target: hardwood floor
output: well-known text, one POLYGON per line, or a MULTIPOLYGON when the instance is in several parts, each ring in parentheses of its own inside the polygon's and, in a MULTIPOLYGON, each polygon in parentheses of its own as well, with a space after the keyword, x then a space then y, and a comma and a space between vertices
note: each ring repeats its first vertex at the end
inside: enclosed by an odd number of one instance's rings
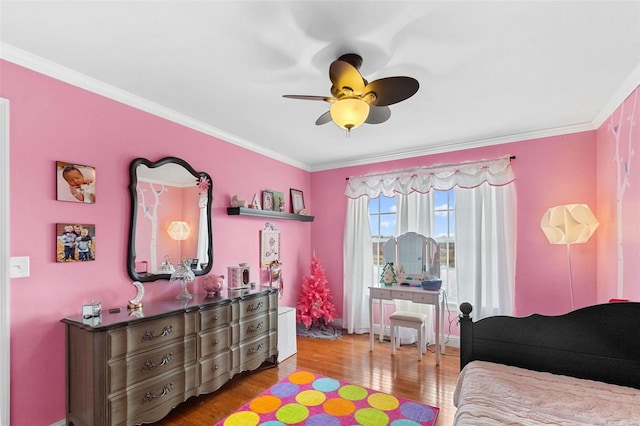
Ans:
POLYGON ((266 367, 257 372, 238 375, 215 393, 192 398, 176 407, 169 415, 154 425, 181 426, 210 426, 237 410, 241 406, 296 370, 304 370, 428 404, 441 408, 436 425, 451 425, 455 413, 452 398, 459 370, 459 349, 447 347, 447 354, 441 356, 441 364, 436 367, 433 346, 421 361, 417 360, 415 345, 402 346, 393 357, 390 353, 389 342, 380 343, 376 340, 373 353, 369 351, 369 335, 346 335, 336 340, 325 340, 297 337, 298 353, 274 367, 266 367))

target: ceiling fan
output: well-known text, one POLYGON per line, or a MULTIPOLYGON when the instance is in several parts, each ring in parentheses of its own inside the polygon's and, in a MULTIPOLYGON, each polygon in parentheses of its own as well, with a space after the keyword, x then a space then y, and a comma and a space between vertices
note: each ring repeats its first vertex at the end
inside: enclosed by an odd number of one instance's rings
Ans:
POLYGON ((363 78, 359 71, 363 59, 357 54, 350 53, 341 56, 329 66, 329 76, 332 83, 331 91, 332 97, 305 95, 282 95, 286 98, 323 101, 331 103, 330 110, 320 116, 314 124, 319 125, 325 124, 331 121, 348 132, 352 129, 359 127, 362 123, 375 124, 383 123, 389 119, 391 112, 388 106, 407 99, 415 94, 419 88, 419 84, 416 79, 404 76, 388 77, 369 82, 363 78))

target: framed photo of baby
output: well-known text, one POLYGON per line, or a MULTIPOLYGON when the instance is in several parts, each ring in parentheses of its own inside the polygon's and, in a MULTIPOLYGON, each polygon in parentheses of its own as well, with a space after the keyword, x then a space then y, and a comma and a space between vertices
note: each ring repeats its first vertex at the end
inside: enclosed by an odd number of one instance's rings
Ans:
POLYGON ((96 249, 95 234, 95 224, 80 224, 68 222, 66 223, 60 223, 56 224, 56 262, 74 262, 91 261, 95 260, 96 249))
POLYGON ((56 161, 57 200, 84 203, 95 203, 96 198, 95 183, 96 183, 95 168, 90 166, 68 163, 69 162, 56 161))

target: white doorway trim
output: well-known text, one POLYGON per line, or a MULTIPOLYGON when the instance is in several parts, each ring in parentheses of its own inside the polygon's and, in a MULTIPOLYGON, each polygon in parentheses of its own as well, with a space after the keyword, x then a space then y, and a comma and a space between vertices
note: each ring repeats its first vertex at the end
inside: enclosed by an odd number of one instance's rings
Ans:
POLYGON ((10 294, 9 263, 10 259, 9 226, 9 168, 10 164, 9 157, 9 99, 0 98, 0 306, 2 310, 0 314, 0 425, 10 425, 10 294))

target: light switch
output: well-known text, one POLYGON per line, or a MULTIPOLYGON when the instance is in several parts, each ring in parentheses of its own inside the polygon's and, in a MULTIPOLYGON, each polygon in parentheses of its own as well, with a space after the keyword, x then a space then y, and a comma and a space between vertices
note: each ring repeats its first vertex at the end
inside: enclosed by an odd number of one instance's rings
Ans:
POLYGON ((19 257, 10 257, 10 278, 20 278, 29 276, 29 256, 23 256, 19 257))

